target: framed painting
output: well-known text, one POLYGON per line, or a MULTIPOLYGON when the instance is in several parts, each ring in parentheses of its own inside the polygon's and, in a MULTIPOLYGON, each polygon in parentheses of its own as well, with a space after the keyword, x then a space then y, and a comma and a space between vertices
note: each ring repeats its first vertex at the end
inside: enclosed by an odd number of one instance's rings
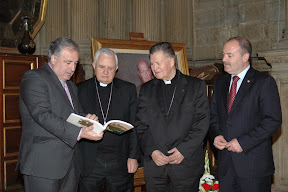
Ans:
MULTIPOLYGON (((92 56, 94 61, 94 55, 97 50, 101 48, 109 48, 116 52, 118 57, 118 70, 116 74, 116 77, 132 83, 136 85, 137 87, 142 84, 141 80, 138 74, 137 65, 138 60, 146 60, 149 64, 149 51, 152 46, 158 42, 139 40, 128 40, 112 39, 92 38, 92 56)), ((189 75, 188 64, 187 60, 185 44, 179 43, 171 43, 174 48, 175 53, 177 57, 177 62, 176 60, 177 68, 184 74, 189 75)))

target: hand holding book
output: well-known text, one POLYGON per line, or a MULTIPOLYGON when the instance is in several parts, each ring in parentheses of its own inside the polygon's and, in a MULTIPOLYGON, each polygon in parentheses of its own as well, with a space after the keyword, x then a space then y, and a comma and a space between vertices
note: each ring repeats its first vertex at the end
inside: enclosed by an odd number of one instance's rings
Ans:
POLYGON ((124 121, 118 120, 111 120, 109 121, 104 125, 98 122, 76 114, 75 113, 71 113, 67 120, 67 122, 71 123, 79 127, 88 127, 92 125, 94 126, 94 129, 92 131, 98 134, 104 131, 105 130, 115 133, 119 135, 133 128, 134 126, 124 121))

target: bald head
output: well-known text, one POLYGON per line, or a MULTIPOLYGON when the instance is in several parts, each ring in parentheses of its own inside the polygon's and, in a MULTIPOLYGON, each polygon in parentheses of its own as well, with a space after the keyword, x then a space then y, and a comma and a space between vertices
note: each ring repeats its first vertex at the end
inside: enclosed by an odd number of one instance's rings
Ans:
POLYGON ((144 83, 152 79, 153 78, 151 69, 149 64, 146 60, 142 59, 141 59, 137 62, 137 66, 138 74, 142 82, 143 83, 144 83))

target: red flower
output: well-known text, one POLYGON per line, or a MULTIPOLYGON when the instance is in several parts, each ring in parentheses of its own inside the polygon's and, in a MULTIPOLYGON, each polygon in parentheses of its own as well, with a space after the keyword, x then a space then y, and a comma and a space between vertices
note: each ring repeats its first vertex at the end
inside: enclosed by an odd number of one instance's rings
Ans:
POLYGON ((201 186, 206 190, 208 190, 212 188, 212 186, 206 183, 205 183, 201 186))
POLYGON ((218 190, 219 188, 219 184, 214 184, 212 188, 215 190, 218 190))

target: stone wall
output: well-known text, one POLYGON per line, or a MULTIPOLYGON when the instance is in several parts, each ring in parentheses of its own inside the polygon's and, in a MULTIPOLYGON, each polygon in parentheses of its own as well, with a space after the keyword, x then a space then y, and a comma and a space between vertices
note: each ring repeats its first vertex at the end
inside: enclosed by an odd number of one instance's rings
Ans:
POLYGON ((51 41, 58 37, 65 36, 70 37, 78 43, 81 49, 81 64, 87 64, 92 62, 90 47, 90 37, 120 39, 129 39, 129 32, 141 32, 152 41, 164 41, 184 43, 186 44, 188 62, 191 67, 200 60, 222 59, 222 47, 225 41, 234 36, 243 36, 247 38, 252 42, 253 48, 253 56, 255 57, 257 52, 271 49, 273 45, 281 39, 283 28, 285 24, 285 0, 185 0, 107 0, 103 1, 99 0, 49 0, 47 10, 46 21, 40 32, 35 39, 37 46, 36 54, 47 54, 47 50, 51 41))
POLYGON ((268 50, 272 49, 273 43, 278 42, 281 38, 283 28, 285 24, 285 0, 241 0, 237 1, 233 0, 199 0, 198 3, 195 3, 193 8, 194 24, 193 33, 194 39, 192 61, 220 58, 222 57, 222 49, 223 45, 230 37, 237 36, 242 36, 249 39, 251 41, 253 48, 252 56, 255 57, 259 51, 268 50))

